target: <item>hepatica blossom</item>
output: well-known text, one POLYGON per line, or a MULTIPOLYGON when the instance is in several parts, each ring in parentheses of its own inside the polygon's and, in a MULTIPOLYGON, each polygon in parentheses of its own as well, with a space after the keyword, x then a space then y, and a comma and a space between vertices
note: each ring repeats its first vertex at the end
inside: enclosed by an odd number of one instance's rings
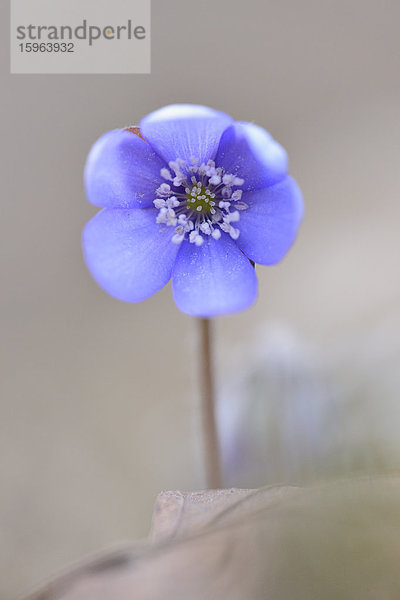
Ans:
POLYGON ((138 129, 114 130, 103 135, 94 145, 89 154, 85 170, 85 185, 89 201, 103 209, 86 225, 83 235, 84 254, 88 266, 97 283, 114 297, 127 302, 140 302, 156 293, 172 278, 172 292, 178 308, 188 314, 207 317, 243 310, 253 303, 257 295, 257 279, 253 263, 271 265, 280 261, 294 241, 303 210, 301 193, 295 181, 287 175, 287 153, 267 132, 255 124, 235 121, 228 115, 206 107, 193 105, 170 105, 143 117, 138 129))

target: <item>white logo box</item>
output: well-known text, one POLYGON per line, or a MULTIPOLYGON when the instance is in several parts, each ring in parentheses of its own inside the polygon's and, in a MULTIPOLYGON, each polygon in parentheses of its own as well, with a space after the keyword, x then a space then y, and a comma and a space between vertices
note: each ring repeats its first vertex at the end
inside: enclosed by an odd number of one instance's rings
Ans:
POLYGON ((117 74, 133 74, 150 73, 151 63, 151 0, 11 0, 11 21, 10 44, 11 73, 30 74, 76 74, 80 73, 117 74))

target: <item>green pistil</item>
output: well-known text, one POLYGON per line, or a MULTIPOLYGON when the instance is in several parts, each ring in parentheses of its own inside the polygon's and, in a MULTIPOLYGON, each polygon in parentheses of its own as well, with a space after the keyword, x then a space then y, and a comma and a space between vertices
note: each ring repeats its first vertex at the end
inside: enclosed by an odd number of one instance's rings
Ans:
POLYGON ((199 183, 192 186, 191 190, 186 192, 187 204, 187 208, 196 212, 200 214, 206 214, 210 213, 212 208, 215 204, 213 200, 214 193, 213 195, 212 193, 199 183))

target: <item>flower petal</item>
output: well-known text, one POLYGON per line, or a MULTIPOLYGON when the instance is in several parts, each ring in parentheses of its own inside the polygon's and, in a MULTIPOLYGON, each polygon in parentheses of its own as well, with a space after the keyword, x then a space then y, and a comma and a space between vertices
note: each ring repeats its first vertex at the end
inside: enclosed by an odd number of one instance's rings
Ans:
POLYGON ((242 200, 250 207, 246 210, 241 211, 238 226, 240 234, 236 243, 247 256, 256 263, 267 265, 271 265, 280 261, 293 243, 303 214, 303 203, 301 191, 293 178, 287 176, 283 181, 273 186, 257 191, 245 193, 242 200))
POLYGON ((179 247, 170 241, 173 234, 170 228, 156 222, 157 211, 152 209, 102 209, 86 226, 83 233, 83 246, 85 258, 90 271, 98 284, 114 297, 129 302, 139 302, 151 296, 163 287, 170 279, 173 266, 179 247))
POLYGON ((144 117, 140 123, 140 129, 143 136, 151 145, 157 153, 167 161, 174 161, 178 158, 188 161, 193 157, 197 158, 200 163, 213 159, 217 151, 222 132, 234 121, 231 117, 223 113, 204 106, 185 104, 177 104, 164 107, 144 117))
POLYGON ((87 160, 85 170, 85 184, 87 196, 90 202, 98 206, 110 208, 145 208, 151 205, 156 196, 156 190, 163 180, 159 172, 166 165, 155 153, 149 145, 137 135, 127 130, 113 130, 100 137, 92 147, 87 160))
POLYGON ((219 240, 215 240, 209 236, 205 238, 203 245, 199 246, 188 242, 183 242, 174 267, 172 277, 172 288, 175 301, 179 309, 184 312, 195 316, 208 317, 231 313, 245 309, 253 303, 257 296, 257 278, 254 269, 249 261, 238 248, 233 240, 224 233, 219 240))
POLYGON ((268 132, 255 124, 243 122, 236 122, 223 133, 215 161, 217 166, 223 166, 228 173, 232 173, 244 179, 243 190, 257 190, 277 183, 287 175, 288 161, 286 152, 271 136, 268 132))

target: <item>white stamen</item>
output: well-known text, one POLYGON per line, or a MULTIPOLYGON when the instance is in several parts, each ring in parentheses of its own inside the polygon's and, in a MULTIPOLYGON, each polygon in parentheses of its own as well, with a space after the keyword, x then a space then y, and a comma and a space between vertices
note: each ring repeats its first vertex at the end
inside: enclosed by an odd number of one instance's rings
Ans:
POLYGON ((232 197, 231 197, 233 201, 239 201, 241 199, 242 195, 242 190, 235 190, 232 195, 232 197))
POLYGON ((172 242, 176 244, 180 244, 184 239, 184 234, 174 234, 174 236, 172 238, 172 242))
POLYGON ((234 184, 233 183, 235 179, 235 175, 231 174, 225 174, 222 179, 224 185, 230 186, 234 184))
POLYGON ((163 183, 162 183, 158 189, 156 191, 157 194, 161 196, 169 196, 171 191, 171 188, 169 184, 163 183))
POLYGON ((154 206, 158 209, 160 209, 166 206, 166 201, 158 198, 153 201, 154 206))
POLYGON ((245 203, 241 201, 240 202, 236 202, 234 206, 236 210, 246 210, 248 207, 249 206, 245 203))
POLYGON ((239 221, 240 217, 238 210, 233 212, 228 214, 228 215, 226 218, 226 222, 230 223, 239 221))
POLYGON ((226 185, 221 191, 221 193, 222 197, 228 199, 230 198, 232 193, 232 189, 230 187, 226 187, 226 185))
POLYGON ((204 238, 203 238, 200 236, 198 236, 195 241, 195 245, 200 246, 204 243, 204 238))
POLYGON ((218 205, 220 209, 228 210, 230 206, 230 202, 220 201, 218 205))
POLYGON ((173 190, 170 184, 162 183, 156 190, 157 196, 153 202, 158 211, 156 222, 175 227, 172 243, 179 244, 186 239, 198 246, 202 245, 206 239, 202 236, 212 236, 215 241, 221 237, 221 231, 227 232, 235 241, 241 232, 230 224, 240 221, 239 211, 245 210, 249 207, 245 202, 241 202, 242 190, 232 190, 232 186, 241 186, 245 181, 235 174, 225 172, 224 168, 216 166, 213 160, 200 164, 196 157, 191 157, 189 165, 183 160, 179 158, 169 162, 169 169, 165 168, 161 169, 161 176, 168 181, 172 182, 173 190))
POLYGON ((231 226, 227 223, 225 221, 221 223, 220 222, 220 227, 224 232, 229 233, 231 226))
POLYGON ((176 187, 180 187, 185 181, 185 176, 182 174, 178 174, 173 180, 173 185, 176 187))
POLYGON ((174 208, 180 205, 180 202, 174 195, 166 200, 166 205, 170 208, 174 208))
POLYGON ((209 223, 208 222, 204 222, 200 225, 200 229, 204 234, 209 235, 211 234, 211 228, 209 223))
POLYGON ((172 181, 173 178, 172 177, 170 171, 166 168, 162 168, 160 173, 163 178, 169 181, 172 181))

